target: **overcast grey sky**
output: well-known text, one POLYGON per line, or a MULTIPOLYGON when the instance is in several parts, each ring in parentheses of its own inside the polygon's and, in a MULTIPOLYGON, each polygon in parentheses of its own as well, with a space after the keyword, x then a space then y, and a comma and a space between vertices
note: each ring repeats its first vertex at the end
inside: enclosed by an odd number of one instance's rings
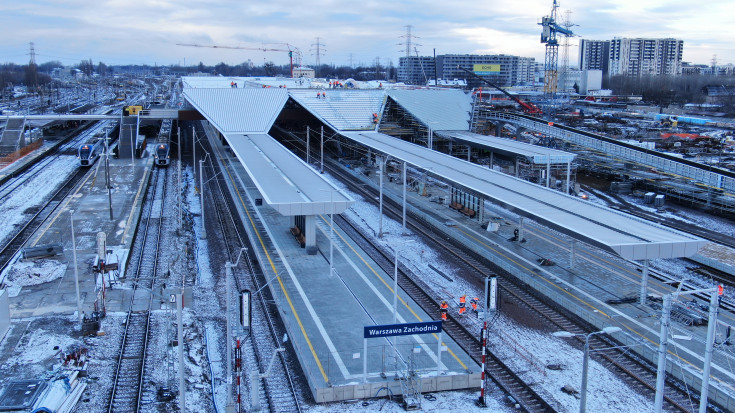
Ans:
MULTIPOLYGON (((163 0, 9 0, 0 3, 0 25, 3 29, 0 45, 0 62, 28 63, 29 43, 34 42, 38 63, 57 60, 70 66, 86 58, 110 64, 189 64, 201 62, 210 65, 222 62, 235 65, 250 59, 258 66, 267 60, 286 65, 289 59, 284 52, 181 47, 177 43, 250 47, 263 47, 265 43, 288 43, 300 49, 305 66, 315 62, 317 36, 322 46, 321 62, 342 65, 372 64, 378 56, 382 65, 390 61, 397 66, 399 57, 405 55, 406 25, 411 25, 419 55, 444 54, 484 53, 529 56, 543 62, 544 45, 540 43, 540 18, 550 13, 553 0, 461 0, 447 1, 425 0, 307 0, 225 0, 221 1, 163 0)), ((710 64, 714 54, 720 64, 735 63, 735 29, 732 20, 735 4, 730 0, 687 1, 679 0, 560 0, 560 17, 565 18, 569 9, 574 31, 585 39, 607 40, 616 37, 673 37, 684 40, 684 61, 710 64)), ((577 39, 571 39, 569 62, 575 66, 578 59, 577 39)), ((268 48, 284 48, 277 44, 266 44, 268 48)))

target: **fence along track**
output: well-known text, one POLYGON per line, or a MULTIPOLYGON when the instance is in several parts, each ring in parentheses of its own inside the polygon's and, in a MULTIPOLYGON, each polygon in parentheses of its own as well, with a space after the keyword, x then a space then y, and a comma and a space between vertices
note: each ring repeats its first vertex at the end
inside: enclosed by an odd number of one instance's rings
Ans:
POLYGON ((141 405, 145 372, 145 359, 150 330, 150 318, 153 295, 145 292, 145 310, 133 311, 138 289, 152 290, 157 271, 159 243, 162 229, 163 203, 166 187, 167 172, 158 168, 153 168, 152 177, 153 184, 147 188, 145 200, 145 208, 138 227, 131 254, 129 273, 135 276, 126 279, 133 284, 133 292, 125 324, 125 329, 117 364, 112 392, 107 412, 138 412, 141 405))
MULTIPOLYGON (((239 266, 232 269, 237 292, 247 288, 254 292, 260 289, 265 282, 265 277, 257 266, 253 266, 251 256, 253 246, 249 245, 249 241, 239 218, 232 212, 237 210, 227 185, 230 169, 225 165, 224 171, 218 162, 213 162, 213 175, 206 177, 209 193, 215 206, 218 225, 222 235, 229 262, 234 263, 238 256, 241 247, 247 246, 250 250, 243 254, 239 266)), ((285 332, 278 322, 280 316, 267 287, 262 289, 255 300, 258 311, 254 307, 250 338, 240 342, 245 348, 243 353, 254 354, 260 371, 265 372, 273 353, 278 346, 279 340, 285 332)), ((284 353, 278 353, 269 377, 264 379, 259 386, 260 400, 267 402, 267 408, 272 412, 301 412, 294 379, 284 353)), ((265 229, 257 218, 254 220, 258 233, 265 234, 265 229)), ((245 191, 234 178, 232 183, 242 195, 245 191)), ((251 216, 255 217, 255 210, 249 205, 243 205, 251 216)), ((251 372, 245 372, 252 381, 251 372)), ((218 158, 226 162, 226 156, 218 158)), ((290 351, 289 356, 294 354, 290 351)))

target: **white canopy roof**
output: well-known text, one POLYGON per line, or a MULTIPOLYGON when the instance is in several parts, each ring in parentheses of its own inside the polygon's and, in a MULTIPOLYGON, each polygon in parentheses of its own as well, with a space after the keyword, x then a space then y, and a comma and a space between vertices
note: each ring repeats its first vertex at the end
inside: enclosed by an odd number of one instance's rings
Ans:
POLYGON ((561 232, 629 259, 640 260, 644 259, 689 257, 708 241, 601 206, 497 172, 481 166, 386 135, 374 132, 340 132, 344 136, 395 158, 429 171, 433 175, 440 177, 482 195, 487 199, 525 217, 531 218, 561 232))
POLYGON ((435 131, 442 130, 454 130, 465 131, 469 130, 469 126, 471 106, 471 98, 461 90, 453 89, 428 89, 406 90, 393 89, 388 91, 388 96, 416 118, 427 127, 435 131))
POLYGON ((283 88, 244 88, 219 88, 186 88, 183 93, 185 98, 219 130, 223 133, 235 132, 250 133, 268 133, 288 98, 288 91, 283 88))
POLYGON ((325 90, 307 89, 296 89, 288 91, 292 98, 312 114, 336 130, 374 130, 376 126, 373 120, 373 114, 380 116, 385 100, 385 91, 381 89, 329 89, 325 90), (320 93, 319 98, 316 93, 320 93))
POLYGON ((257 187, 267 204, 286 216, 341 213, 354 202, 349 196, 339 190, 303 161, 267 134, 288 99, 287 89, 281 88, 239 89, 233 88, 198 88, 184 90, 184 97, 217 129, 221 132, 257 187))
POLYGON ((530 144, 500 137, 483 135, 465 131, 441 131, 436 133, 437 135, 445 138, 458 140, 468 142, 471 146, 489 148, 496 152, 525 157, 535 164, 566 164, 573 161, 577 154, 530 144))
POLYGON ((226 134, 225 138, 264 198, 265 202, 285 216, 342 213, 353 204, 354 200, 327 181, 317 171, 305 164, 302 160, 271 137, 265 134, 226 134))

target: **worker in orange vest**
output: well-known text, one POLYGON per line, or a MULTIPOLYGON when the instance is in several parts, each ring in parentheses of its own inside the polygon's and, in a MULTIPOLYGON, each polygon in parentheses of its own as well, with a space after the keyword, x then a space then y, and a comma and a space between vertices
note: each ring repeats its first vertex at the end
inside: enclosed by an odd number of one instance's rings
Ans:
POLYGON ((464 295, 460 297, 459 302, 459 315, 464 315, 464 314, 466 310, 466 295, 464 295))
POLYGON ((448 305, 446 301, 442 301, 440 308, 442 321, 447 321, 448 305))
POLYGON ((478 308, 479 298, 475 297, 471 300, 471 305, 474 313, 477 314, 478 314, 478 308))

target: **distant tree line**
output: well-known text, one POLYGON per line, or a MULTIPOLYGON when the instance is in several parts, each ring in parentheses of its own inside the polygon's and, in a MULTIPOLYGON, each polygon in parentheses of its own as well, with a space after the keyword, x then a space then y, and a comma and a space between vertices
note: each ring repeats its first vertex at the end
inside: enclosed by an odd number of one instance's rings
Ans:
POLYGON ((735 85, 735 76, 692 75, 688 76, 652 76, 634 77, 618 75, 610 77, 603 83, 603 87, 612 90, 615 95, 641 95, 643 100, 648 103, 665 106, 672 105, 681 105, 687 103, 705 103, 707 94, 703 90, 706 85, 735 85))
MULTIPOLYGON (((179 74, 189 74, 198 72, 226 76, 290 76, 290 65, 277 65, 270 60, 261 66, 252 65, 249 61, 236 65, 229 65, 223 62, 217 64, 213 66, 207 66, 200 62, 198 65, 185 67, 177 65, 167 67, 171 72, 179 74)), ((345 79, 352 78, 358 80, 395 80, 397 76, 397 69, 391 64, 387 66, 361 66, 355 67, 324 64, 317 67, 311 66, 318 77, 337 79, 345 79)))

